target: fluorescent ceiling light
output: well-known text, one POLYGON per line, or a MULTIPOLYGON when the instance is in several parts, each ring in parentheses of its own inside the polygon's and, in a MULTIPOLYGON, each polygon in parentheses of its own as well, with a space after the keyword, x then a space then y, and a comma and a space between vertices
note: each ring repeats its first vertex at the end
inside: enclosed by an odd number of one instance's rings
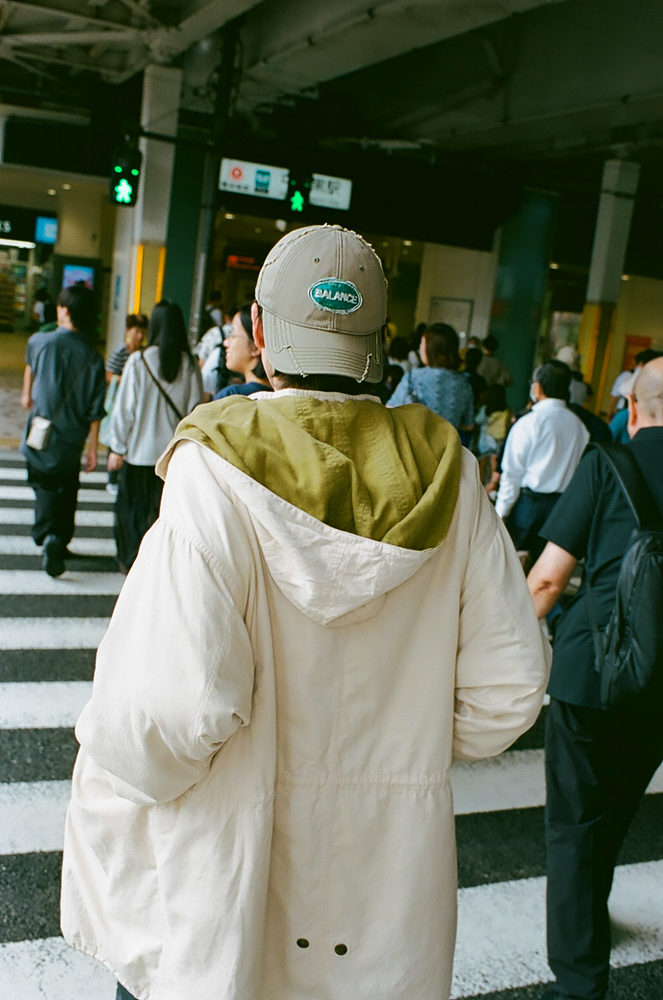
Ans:
POLYGON ((6 239, 0 239, 0 245, 5 246, 11 246, 19 248, 35 249, 36 243, 29 241, 25 241, 6 239))

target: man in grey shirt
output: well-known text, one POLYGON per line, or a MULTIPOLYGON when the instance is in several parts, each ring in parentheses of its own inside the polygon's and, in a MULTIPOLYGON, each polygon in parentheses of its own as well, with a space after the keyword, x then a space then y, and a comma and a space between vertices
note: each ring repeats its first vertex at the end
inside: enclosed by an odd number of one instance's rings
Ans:
POLYGON ((58 328, 53 332, 37 332, 28 340, 22 399, 22 406, 31 411, 20 449, 26 460, 29 482, 36 494, 35 520, 31 533, 36 545, 44 544, 42 566, 51 577, 60 576, 64 571, 67 546, 73 535, 79 480, 81 455, 88 440, 84 463, 86 472, 95 469, 99 426, 104 413, 105 378, 103 358, 90 345, 87 334, 94 329, 96 314, 94 296, 89 289, 81 285, 61 290, 57 304, 58 328), (48 418, 52 424, 45 447, 38 450, 28 445, 28 436, 34 416, 48 418))

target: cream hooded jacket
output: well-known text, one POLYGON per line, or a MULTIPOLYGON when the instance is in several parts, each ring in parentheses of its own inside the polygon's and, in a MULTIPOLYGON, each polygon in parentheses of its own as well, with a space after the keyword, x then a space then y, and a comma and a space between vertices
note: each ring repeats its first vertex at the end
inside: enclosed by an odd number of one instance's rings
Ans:
MULTIPOLYGON (((100 648, 93 692, 76 728, 81 747, 75 770, 64 852, 62 926, 67 941, 103 962, 138 1000, 443 1000, 449 995, 456 922, 456 857, 449 771, 452 758, 473 759, 498 754, 534 722, 547 680, 548 656, 514 549, 479 483, 476 462, 466 451, 458 459, 458 492, 445 540, 434 548, 409 549, 333 528, 273 493, 199 440, 185 440, 172 451, 159 519, 146 536, 100 648)), ((380 418, 398 428, 404 417, 381 408, 380 418)), ((249 406, 283 406, 275 399, 243 400, 249 406)), ((335 397, 337 407, 357 406, 351 399, 335 397)))

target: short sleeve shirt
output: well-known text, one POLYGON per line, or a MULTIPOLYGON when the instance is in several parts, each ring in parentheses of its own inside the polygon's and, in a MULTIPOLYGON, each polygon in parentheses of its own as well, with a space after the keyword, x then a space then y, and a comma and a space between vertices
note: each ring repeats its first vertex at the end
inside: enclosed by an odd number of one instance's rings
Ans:
MULTIPOLYGON (((576 705, 597 708, 601 706, 599 677, 594 668, 594 642, 587 604, 587 581, 591 581, 593 601, 598 627, 606 626, 612 610, 620 566, 636 523, 625 496, 606 461, 596 449, 583 458, 573 479, 540 531, 541 536, 557 545, 578 559, 586 559, 582 586, 558 619, 553 646, 553 664, 548 691, 556 699, 576 705)), ((628 446, 639 464, 663 518, 663 427, 641 429, 628 446)))
POLYGON ((125 345, 119 348, 111 355, 106 364, 106 371, 117 376, 121 376, 127 361, 130 355, 130 351, 125 345))
POLYGON ((20 449, 33 467, 43 472, 61 472, 77 466, 92 422, 102 419, 105 415, 104 402, 106 388, 103 357, 89 345, 84 334, 64 328, 59 328, 52 332, 38 332, 29 339, 26 350, 26 362, 34 374, 32 393, 33 405, 20 449), (33 415, 42 416, 52 420, 53 424, 47 448, 42 451, 35 451, 27 446, 26 438, 33 415))

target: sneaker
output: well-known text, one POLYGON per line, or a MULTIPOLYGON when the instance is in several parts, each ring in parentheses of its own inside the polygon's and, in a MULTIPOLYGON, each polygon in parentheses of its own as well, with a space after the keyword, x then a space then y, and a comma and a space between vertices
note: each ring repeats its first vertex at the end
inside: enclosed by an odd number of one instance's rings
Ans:
POLYGON ((55 535, 48 535, 44 542, 42 556, 42 567, 48 575, 55 578, 61 576, 65 570, 64 555, 64 547, 59 537, 55 535))

